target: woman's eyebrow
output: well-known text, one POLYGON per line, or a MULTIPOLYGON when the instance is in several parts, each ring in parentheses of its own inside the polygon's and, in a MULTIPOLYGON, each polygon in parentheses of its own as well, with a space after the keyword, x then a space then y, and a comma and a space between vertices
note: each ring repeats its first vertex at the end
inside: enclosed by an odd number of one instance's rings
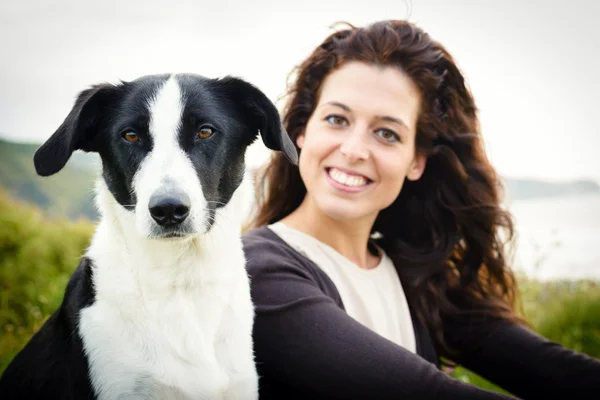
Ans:
POLYGON ((325 103, 320 106, 321 107, 328 105, 336 106, 348 112, 352 111, 351 110, 350 107, 349 107, 342 103, 335 101, 331 101, 326 103, 325 103))
POLYGON ((376 118, 383 121, 395 123, 404 127, 407 129, 409 129, 408 125, 401 119, 399 118, 388 116, 382 115, 384 116, 377 116, 376 118))

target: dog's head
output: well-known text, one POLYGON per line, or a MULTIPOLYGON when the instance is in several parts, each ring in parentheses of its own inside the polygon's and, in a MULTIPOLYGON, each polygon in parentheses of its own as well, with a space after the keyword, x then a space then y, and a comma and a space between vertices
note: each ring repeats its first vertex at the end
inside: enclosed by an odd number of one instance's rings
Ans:
POLYGON ((257 138, 259 130, 264 143, 268 148, 283 152, 292 163, 297 163, 296 148, 283 128, 277 110, 271 101, 258 89, 245 81, 231 77, 211 79, 191 74, 146 76, 130 82, 97 85, 80 93, 71 111, 58 129, 36 152, 34 162, 38 175, 49 176, 61 170, 75 150, 99 153, 102 163, 102 172, 107 188, 122 207, 135 214, 136 228, 141 235, 154 238, 181 237, 208 232, 218 209, 226 205, 242 181, 246 148, 257 138))

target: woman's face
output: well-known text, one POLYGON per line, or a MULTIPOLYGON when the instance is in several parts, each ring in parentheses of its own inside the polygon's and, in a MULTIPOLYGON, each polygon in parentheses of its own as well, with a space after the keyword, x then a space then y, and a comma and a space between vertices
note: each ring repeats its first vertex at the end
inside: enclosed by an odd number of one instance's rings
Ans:
POLYGON ((425 156, 415 154, 416 127, 421 99, 418 89, 409 77, 400 69, 391 67, 381 67, 359 62, 352 62, 344 65, 332 73, 324 80, 316 107, 308 122, 304 132, 296 139, 300 149, 299 170, 307 189, 307 202, 331 218, 339 220, 369 220, 374 221, 379 211, 389 206, 399 195, 405 179, 418 180, 425 169, 425 156))

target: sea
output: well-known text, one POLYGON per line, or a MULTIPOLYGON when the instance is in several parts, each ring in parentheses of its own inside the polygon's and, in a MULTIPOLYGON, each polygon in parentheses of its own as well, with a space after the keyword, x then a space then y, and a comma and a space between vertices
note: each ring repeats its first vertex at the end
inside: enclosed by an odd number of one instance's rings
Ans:
POLYGON ((515 201, 507 207, 514 217, 516 230, 516 244, 513 268, 530 277, 542 280, 573 279, 591 279, 600 281, 600 192, 590 194, 567 195, 559 197, 548 197, 515 201))

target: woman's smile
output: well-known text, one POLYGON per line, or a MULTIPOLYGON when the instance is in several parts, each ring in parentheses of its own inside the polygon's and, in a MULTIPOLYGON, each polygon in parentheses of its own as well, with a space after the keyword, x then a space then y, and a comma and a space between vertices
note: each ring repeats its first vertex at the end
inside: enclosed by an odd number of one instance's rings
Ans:
POLYGON ((366 190, 372 185, 373 181, 363 175, 334 167, 325 168, 325 172, 328 180, 335 189, 348 193, 358 193, 366 190))

